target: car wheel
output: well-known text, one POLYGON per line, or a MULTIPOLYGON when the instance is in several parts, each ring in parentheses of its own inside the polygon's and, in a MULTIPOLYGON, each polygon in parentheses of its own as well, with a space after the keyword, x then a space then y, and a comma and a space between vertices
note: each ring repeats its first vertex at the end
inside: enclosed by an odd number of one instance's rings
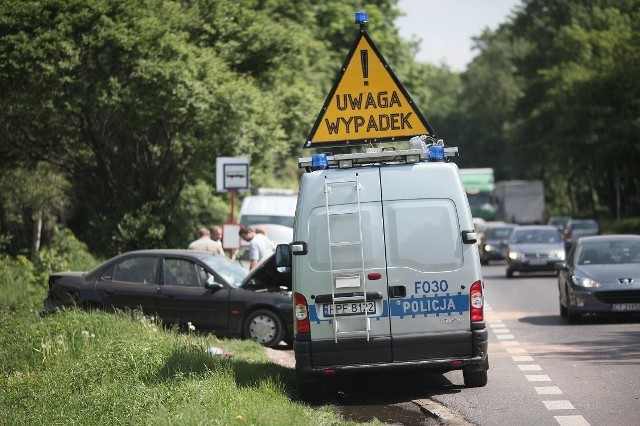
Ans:
POLYGON ((482 387, 486 385, 488 381, 488 374, 487 370, 475 371, 467 371, 463 370, 463 375, 464 383, 466 387, 482 387))
POLYGON ((512 269, 507 267, 506 272, 506 277, 508 278, 512 278, 513 276, 513 271, 512 269))
POLYGON ((489 263, 489 261, 488 260, 483 258, 484 257, 480 257, 480 261, 481 265, 488 265, 489 263))
POLYGON ((266 347, 273 347, 278 345, 283 339, 285 331, 285 327, 283 322, 279 316, 274 312, 266 309, 260 309, 251 313, 246 320, 244 334, 246 338, 253 340, 266 347))

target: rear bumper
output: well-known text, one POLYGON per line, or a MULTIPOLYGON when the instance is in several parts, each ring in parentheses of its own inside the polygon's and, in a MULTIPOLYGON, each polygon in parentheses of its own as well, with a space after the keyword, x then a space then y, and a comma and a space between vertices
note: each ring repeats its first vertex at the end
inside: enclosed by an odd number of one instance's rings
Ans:
MULTIPOLYGON (((457 354, 446 355, 441 352, 424 351, 425 355, 432 354, 436 356, 424 356, 419 358, 396 361, 392 359, 391 348, 391 338, 378 338, 368 341, 364 338, 338 340, 337 345, 334 340, 314 342, 308 340, 308 335, 297 335, 293 345, 296 361, 296 370, 299 381, 316 379, 320 376, 332 376, 365 372, 370 371, 384 371, 422 369, 437 369, 445 371, 463 369, 470 371, 488 370, 487 350, 488 346, 488 331, 485 327, 467 333, 466 349, 464 354, 457 354), (332 359, 337 362, 325 362, 332 359), (389 359, 380 361, 381 358, 389 359)), ((439 340, 443 340, 442 336, 438 336, 439 340)))

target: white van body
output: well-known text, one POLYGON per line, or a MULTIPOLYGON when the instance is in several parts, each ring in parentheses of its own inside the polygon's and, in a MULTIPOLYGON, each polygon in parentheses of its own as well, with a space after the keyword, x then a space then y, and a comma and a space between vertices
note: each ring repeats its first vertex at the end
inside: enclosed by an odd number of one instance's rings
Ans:
POLYGON ((297 193, 290 191, 281 195, 277 194, 253 195, 244 198, 239 212, 238 222, 243 225, 271 224, 284 226, 292 228, 296 209, 297 199, 297 193))
POLYGON ((470 316, 470 291, 473 285, 480 290, 480 315, 482 311, 482 278, 473 220, 457 166, 451 162, 424 162, 387 164, 381 163, 342 169, 332 167, 303 174, 300 186, 291 256, 296 329, 294 343, 297 377, 301 392, 312 392, 314 383, 324 376, 379 369, 416 368, 463 369, 467 386, 485 386, 488 366, 487 349, 488 335, 483 318, 472 322, 470 316), (304 331, 302 305, 307 304, 308 331, 304 331))

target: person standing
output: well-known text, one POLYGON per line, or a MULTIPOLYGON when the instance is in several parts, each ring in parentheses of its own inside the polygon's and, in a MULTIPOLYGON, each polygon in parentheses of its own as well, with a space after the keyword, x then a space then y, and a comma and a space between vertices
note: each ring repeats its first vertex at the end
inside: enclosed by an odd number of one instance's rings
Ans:
POLYGON ((210 227, 210 232, 211 238, 214 242, 218 243, 219 247, 217 254, 224 256, 225 256, 225 253, 222 244, 222 238, 223 232, 221 227, 216 225, 214 225, 210 227))
POLYGON ((249 243, 249 250, 250 270, 255 268, 261 262, 270 256, 274 252, 271 241, 264 235, 255 233, 254 230, 246 226, 242 226, 239 232, 239 236, 244 240, 249 243))
POLYGON ((268 240, 271 245, 273 251, 275 251, 276 245, 273 241, 269 238, 266 226, 264 225, 256 225, 255 228, 255 233, 264 235, 268 240))
POLYGON ((203 227, 198 230, 198 239, 194 241, 189 244, 188 248, 192 250, 206 251, 211 252, 215 254, 219 254, 222 250, 222 246, 220 242, 212 240, 210 232, 206 227, 203 227))

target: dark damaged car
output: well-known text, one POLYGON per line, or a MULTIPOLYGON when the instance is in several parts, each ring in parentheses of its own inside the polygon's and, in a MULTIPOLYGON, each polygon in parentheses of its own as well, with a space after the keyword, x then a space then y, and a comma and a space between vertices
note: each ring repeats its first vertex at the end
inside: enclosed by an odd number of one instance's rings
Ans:
POLYGON ((124 253, 109 260, 89 272, 62 272, 51 274, 48 280, 48 294, 44 304, 45 313, 51 313, 63 307, 79 306, 88 309, 138 309, 148 315, 157 316, 164 324, 193 325, 199 330, 209 330, 221 336, 236 337, 254 340, 266 347, 277 346, 281 341, 292 342, 292 304, 290 275, 277 273, 273 256, 248 273, 244 268, 224 257, 191 250, 142 250, 124 253))

